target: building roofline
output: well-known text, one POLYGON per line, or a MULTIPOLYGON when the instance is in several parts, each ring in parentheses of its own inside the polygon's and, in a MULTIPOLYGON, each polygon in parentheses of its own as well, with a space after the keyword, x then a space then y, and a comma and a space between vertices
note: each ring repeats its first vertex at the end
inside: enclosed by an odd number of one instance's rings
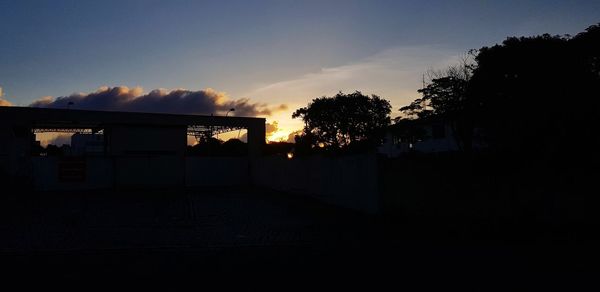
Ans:
POLYGON ((16 125, 42 127, 46 126, 83 127, 89 127, 107 125, 117 125, 121 124, 134 125, 161 126, 183 126, 194 125, 217 126, 240 127, 254 126, 261 123, 265 123, 265 118, 247 117, 234 117, 159 113, 137 112, 109 111, 83 110, 73 109, 38 108, 34 107, 17 107, 13 106, 7 107, 0 106, 0 123, 7 125, 11 124, 16 125))

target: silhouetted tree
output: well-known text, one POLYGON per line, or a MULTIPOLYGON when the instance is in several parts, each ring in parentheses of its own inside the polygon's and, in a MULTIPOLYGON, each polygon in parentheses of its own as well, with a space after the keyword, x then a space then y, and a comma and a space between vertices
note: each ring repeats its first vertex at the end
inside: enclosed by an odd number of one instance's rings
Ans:
POLYGON ((402 120, 409 119, 407 120, 413 119, 417 119, 425 118, 429 117, 433 115, 433 110, 428 109, 428 101, 421 98, 416 99, 408 105, 400 108, 401 113, 402 111, 402 116, 394 119, 396 123, 402 120))
POLYGON ((600 48, 600 27, 595 25, 574 37, 544 35, 532 37, 509 38, 500 45, 482 48, 476 58, 478 65, 470 82, 468 95, 475 119, 486 131, 491 145, 500 150, 534 153, 554 153, 571 149, 575 152, 597 152, 598 140, 596 125, 600 124, 600 76, 599 72, 600 48))
POLYGON ((310 141, 312 147, 321 147, 329 149, 341 149, 358 142, 367 143, 378 143, 382 135, 378 130, 389 125, 391 107, 388 101, 375 95, 367 96, 357 91, 350 94, 339 93, 332 97, 322 97, 314 99, 305 107, 297 110, 293 113, 292 118, 302 118, 305 124, 303 136, 311 138, 303 140, 310 141))
POLYGON ((47 154, 47 156, 62 156, 63 154, 63 152, 61 148, 57 146, 52 144, 48 144, 45 150, 47 154))
POLYGON ((199 143, 193 146, 187 146, 187 155, 194 156, 205 156, 212 157, 225 156, 229 157, 242 156, 246 156, 248 153, 248 147, 246 143, 238 139, 230 139, 226 141, 211 137, 200 140, 199 143))
POLYGON ((403 119, 425 118, 433 116, 456 116, 462 114, 466 105, 466 91, 474 69, 476 65, 473 59, 476 50, 471 50, 461 57, 456 65, 449 66, 443 70, 429 70, 427 74, 429 81, 423 88, 418 90, 422 97, 414 100, 410 105, 399 108, 403 115, 396 121, 403 119))
POLYGON ((187 155, 202 156, 219 156, 223 142, 222 140, 211 137, 209 138, 203 139, 197 144, 193 146, 188 146, 187 151, 187 155))
POLYGON ((502 44, 489 47, 484 47, 476 51, 475 64, 464 62, 448 70, 434 74, 429 84, 419 91, 423 96, 407 106, 400 109, 403 114, 402 118, 425 118, 433 116, 447 117, 453 121, 456 135, 468 147, 475 128, 480 129, 486 142, 493 150, 534 154, 549 154, 570 151, 581 153, 597 153, 600 142, 594 126, 600 123, 600 36, 600 25, 594 25, 573 37, 545 35, 529 37, 509 37, 502 44))
POLYGON ((242 141, 238 139, 228 139, 230 140, 226 141, 220 145, 220 155, 223 156, 246 156, 248 153, 248 148, 247 144, 242 141))
POLYGON ((458 145, 463 149, 470 149, 473 131, 470 116, 467 112, 468 108, 467 91, 473 70, 475 67, 472 57, 475 51, 471 50, 470 52, 462 57, 457 65, 451 66, 442 71, 435 71, 431 70, 427 73, 431 81, 423 88, 418 90, 422 97, 415 100, 410 104, 401 108, 402 116, 396 119, 396 123, 404 119, 422 119, 435 117, 438 119, 445 119, 451 126, 453 131, 453 135, 458 145))
POLYGON ((266 143, 264 150, 264 154, 267 155, 271 155, 286 156, 289 152, 293 151, 295 146, 297 146, 293 143, 283 142, 271 142, 267 144, 266 143))
POLYGON ((294 137, 295 142, 294 153, 299 156, 308 155, 313 154, 318 151, 318 143, 316 138, 313 134, 309 132, 306 133, 302 133, 294 137))

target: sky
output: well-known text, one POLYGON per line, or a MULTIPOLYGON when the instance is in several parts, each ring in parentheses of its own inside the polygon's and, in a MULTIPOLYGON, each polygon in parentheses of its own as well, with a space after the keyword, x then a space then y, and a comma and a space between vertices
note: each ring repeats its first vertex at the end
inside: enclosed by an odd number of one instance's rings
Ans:
POLYGON ((192 113, 225 114, 229 106, 240 108, 232 114, 264 116, 273 130, 269 132, 271 140, 287 139, 289 133, 302 128, 302 122, 291 119, 291 113, 317 97, 358 90, 367 94, 376 94, 390 101, 396 116, 400 107, 418 97, 417 89, 421 87, 423 74, 429 69, 441 69, 469 50, 501 43, 507 36, 527 36, 541 34, 575 34, 600 21, 600 1, 484 1, 376 1, 329 1, 325 0, 313 1, 191 1, 121 0, 117 1, 55 0, 50 1, 0 0, 0 105, 65 105, 55 102, 60 97, 75 101, 73 108, 96 105, 107 96, 113 101, 109 109, 152 109, 150 105, 136 106, 130 102, 140 95, 162 109, 199 108, 192 113), (206 98, 210 104, 190 102, 191 98, 206 98), (188 102, 180 106, 163 106, 180 100, 188 102), (96 103, 83 103, 93 97, 96 103))

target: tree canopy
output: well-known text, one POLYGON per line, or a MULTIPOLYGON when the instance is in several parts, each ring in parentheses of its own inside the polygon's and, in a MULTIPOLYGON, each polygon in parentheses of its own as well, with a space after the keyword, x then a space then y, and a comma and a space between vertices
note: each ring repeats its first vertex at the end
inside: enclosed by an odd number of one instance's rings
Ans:
POLYGON ((382 136, 377 130, 385 127, 390 124, 391 105, 388 101, 376 95, 367 96, 358 91, 348 94, 340 92, 334 96, 330 97, 325 96, 314 99, 305 107, 298 109, 293 113, 292 118, 301 118, 305 124, 301 140, 309 142, 313 146, 317 146, 330 149, 339 149, 347 147, 354 143, 361 142, 377 142, 382 136))
POLYGON ((425 118, 433 116, 455 116, 462 113, 465 106, 468 84, 473 72, 474 65, 472 57, 475 51, 471 50, 470 52, 462 57, 459 64, 449 67, 442 71, 436 71, 430 70, 428 74, 430 81, 423 88, 418 90, 422 97, 414 100, 412 103, 399 109, 404 114, 397 120, 406 119, 425 118))
POLYGON ((400 108, 400 111, 409 117, 425 118, 436 115, 454 115, 460 113, 464 106, 464 102, 466 98, 466 92, 468 80, 462 79, 452 76, 446 76, 433 79, 429 85, 417 91, 422 94, 422 98, 414 100, 410 105, 400 108))
POLYGON ((476 128, 482 131, 487 144, 493 149, 533 153, 555 153, 583 147, 591 149, 600 145, 594 126, 600 124, 600 25, 595 25, 574 36, 554 36, 546 34, 532 37, 509 37, 501 44, 476 50, 473 66, 464 67, 466 74, 455 74, 458 70, 449 70, 444 74, 438 74, 419 92, 423 96, 399 110, 408 118, 426 118, 432 116, 445 117, 456 122, 465 137, 472 135, 476 128))
POLYGON ((482 48, 476 58, 477 66, 469 86, 469 98, 476 107, 473 114, 478 123, 488 131, 494 145, 502 149, 528 149, 532 151, 559 149, 570 149, 575 143, 580 147, 588 147, 597 143, 598 139, 594 133, 600 113, 600 79, 598 62, 600 55, 598 48, 600 41, 600 27, 595 25, 574 37, 544 35, 532 37, 509 38, 500 45, 482 48), (576 143, 582 139, 585 143, 576 143))
POLYGON ((475 65, 473 57, 476 51, 472 50, 461 58, 457 65, 451 66, 442 71, 434 71, 430 70, 428 73, 430 80, 423 88, 417 91, 423 96, 415 100, 407 106, 399 108, 403 115, 396 119, 396 123, 402 127, 396 127, 397 129, 410 124, 403 120, 434 118, 438 120, 445 120, 452 127, 452 135, 456 142, 457 146, 461 149, 467 150, 471 148, 472 140, 472 122, 468 112, 469 105, 467 92, 475 65))

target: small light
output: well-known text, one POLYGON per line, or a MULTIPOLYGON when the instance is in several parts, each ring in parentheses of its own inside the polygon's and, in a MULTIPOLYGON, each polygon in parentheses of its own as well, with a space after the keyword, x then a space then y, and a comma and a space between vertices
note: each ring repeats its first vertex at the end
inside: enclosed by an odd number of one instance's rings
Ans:
POLYGON ((292 159, 294 157, 294 153, 290 152, 288 154, 287 152, 287 157, 288 159, 292 159))
POLYGON ((319 142, 318 145, 319 148, 324 148, 325 146, 326 145, 322 142, 319 142))

